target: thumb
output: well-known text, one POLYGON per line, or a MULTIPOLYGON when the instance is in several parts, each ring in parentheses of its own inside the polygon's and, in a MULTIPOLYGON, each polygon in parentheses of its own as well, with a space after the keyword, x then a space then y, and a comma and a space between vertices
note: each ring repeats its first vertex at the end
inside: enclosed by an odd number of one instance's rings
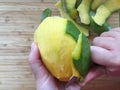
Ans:
POLYGON ((36 46, 36 44, 34 43, 31 45, 31 51, 29 55, 29 60, 28 61, 30 65, 31 69, 34 75, 36 80, 42 80, 49 76, 49 74, 48 71, 45 68, 40 59, 40 53, 39 53, 38 47, 36 46), (45 78, 44 77, 45 77, 45 78))
POLYGON ((31 51, 29 57, 29 61, 28 59, 31 68, 36 80, 37 84, 37 90, 57 90, 56 87, 57 89, 55 82, 54 83, 54 78, 52 76, 46 69, 42 63, 41 61, 40 54, 38 48, 34 42, 31 46, 31 51))

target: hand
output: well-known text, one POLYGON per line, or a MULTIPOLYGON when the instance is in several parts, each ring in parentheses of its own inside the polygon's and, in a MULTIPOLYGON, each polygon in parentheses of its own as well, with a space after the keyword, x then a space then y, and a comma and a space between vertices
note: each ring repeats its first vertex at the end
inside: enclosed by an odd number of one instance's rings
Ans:
POLYGON ((113 29, 107 32, 102 33, 99 37, 96 37, 93 41, 93 46, 91 46, 91 60, 95 63, 99 65, 96 65, 91 69, 86 77, 86 78, 83 84, 84 85, 88 82, 104 74, 111 76, 120 76, 120 28, 117 28, 113 29))
POLYGON ((36 45, 33 43, 31 47, 31 51, 29 57, 29 63, 34 76, 35 77, 37 90, 80 90, 80 86, 78 82, 70 82, 64 83, 66 82, 61 82, 54 78, 46 69, 42 63, 41 60, 39 51, 36 45))

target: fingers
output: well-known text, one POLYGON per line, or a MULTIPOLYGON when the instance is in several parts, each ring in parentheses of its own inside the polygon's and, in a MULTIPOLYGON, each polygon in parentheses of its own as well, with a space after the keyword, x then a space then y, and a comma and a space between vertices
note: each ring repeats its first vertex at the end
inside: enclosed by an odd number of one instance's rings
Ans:
POLYGON ((107 32, 102 33, 100 36, 103 37, 109 37, 116 38, 120 37, 120 28, 115 28, 107 32))
POLYGON ((91 46, 91 60, 95 63, 101 65, 107 66, 111 66, 113 64, 113 60, 111 60, 112 56, 113 56, 111 52, 109 50, 99 47, 95 46, 91 46))
POLYGON ((93 46, 91 47, 91 51, 92 55, 91 53, 91 58, 93 61, 94 62, 98 64, 107 66, 112 67, 116 66, 119 60, 115 58, 118 58, 119 55, 116 53, 119 53, 119 48, 120 32, 120 28, 116 28, 114 29, 110 30, 112 31, 102 33, 100 36, 101 37, 96 37, 93 41, 93 46))
POLYGON ((95 46, 98 46, 106 49, 111 50, 115 47, 115 43, 112 42, 115 42, 115 39, 111 37, 96 37, 93 41, 93 43, 91 43, 95 46))
POLYGON ((118 28, 114 28, 109 31, 113 31, 120 32, 120 27, 116 27, 118 28))
POLYGON ((97 66, 92 68, 91 68, 87 75, 86 75, 85 79, 81 84, 80 82, 80 86, 84 86, 85 85, 92 80, 97 78, 104 74, 105 74, 105 69, 102 67, 97 66))
POLYGON ((80 90, 80 85, 78 83, 74 83, 70 85, 64 88, 67 88, 64 90, 80 90))
POLYGON ((28 60, 32 71, 34 75, 36 80, 41 80, 45 78, 43 77, 47 78, 49 75, 47 71, 44 67, 40 59, 40 56, 39 51, 35 43, 34 42, 31 46, 31 51, 29 56, 29 60, 28 60))

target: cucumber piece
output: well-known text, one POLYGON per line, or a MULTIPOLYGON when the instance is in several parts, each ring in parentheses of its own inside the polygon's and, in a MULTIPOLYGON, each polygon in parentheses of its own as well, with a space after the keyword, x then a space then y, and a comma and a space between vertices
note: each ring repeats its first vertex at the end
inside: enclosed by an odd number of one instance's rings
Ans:
POLYGON ((96 15, 92 17, 95 22, 96 23, 101 26, 105 23, 106 20, 113 12, 118 10, 119 8, 120 10, 120 0, 107 0, 104 4, 100 5, 97 10, 96 15))
POLYGON ((41 17, 41 21, 42 21, 47 17, 51 16, 51 10, 48 8, 47 8, 42 12, 41 17))
POLYGON ((92 0, 82 0, 81 4, 79 5, 77 9, 79 13, 79 17, 80 17, 82 23, 86 24, 90 24, 89 11, 91 6, 92 0))
POLYGON ((89 68, 90 62, 90 46, 87 39, 85 35, 81 33, 79 36, 76 47, 75 48, 72 53, 73 62, 74 66, 78 71, 82 77, 81 77, 80 81, 82 81, 85 77, 85 76, 87 73, 89 68))

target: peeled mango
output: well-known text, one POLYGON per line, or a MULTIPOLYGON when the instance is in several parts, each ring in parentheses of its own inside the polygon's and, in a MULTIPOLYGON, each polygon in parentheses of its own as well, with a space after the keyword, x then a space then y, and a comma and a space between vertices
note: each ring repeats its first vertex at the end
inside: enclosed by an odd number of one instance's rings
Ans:
POLYGON ((66 19, 58 16, 54 16, 52 17, 48 17, 42 21, 42 22, 36 30, 34 34, 34 40, 37 44, 42 58, 42 60, 45 66, 52 75, 61 81, 68 81, 73 77, 75 77, 80 80, 83 80, 88 70, 90 62, 90 47, 86 37, 83 33, 80 33, 80 32, 73 23, 66 19))

